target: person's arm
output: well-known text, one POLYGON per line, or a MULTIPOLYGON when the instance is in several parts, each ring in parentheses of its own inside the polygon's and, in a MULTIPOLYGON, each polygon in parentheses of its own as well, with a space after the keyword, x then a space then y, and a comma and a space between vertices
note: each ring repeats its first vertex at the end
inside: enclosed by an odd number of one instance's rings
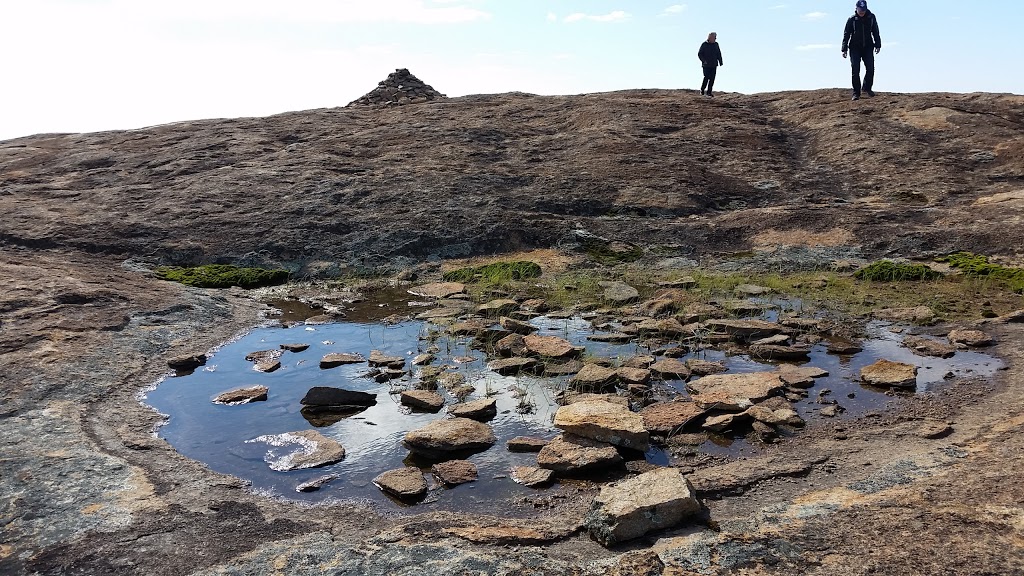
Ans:
POLYGON ((877 20, 873 15, 872 20, 872 29, 871 31, 873 39, 875 51, 876 54, 880 52, 881 47, 881 43, 878 24, 877 25, 877 20))
POLYGON ((853 31, 852 26, 852 18, 847 20, 844 30, 844 34, 841 49, 843 57, 846 58, 848 50, 849 41, 853 31))
POLYGON ((706 48, 708 45, 706 42, 701 45, 697 54, 699 59, 703 65, 705 61, 706 48))
POLYGON ((724 66, 724 62, 723 60, 720 46, 716 43, 717 53, 718 64, 724 66))

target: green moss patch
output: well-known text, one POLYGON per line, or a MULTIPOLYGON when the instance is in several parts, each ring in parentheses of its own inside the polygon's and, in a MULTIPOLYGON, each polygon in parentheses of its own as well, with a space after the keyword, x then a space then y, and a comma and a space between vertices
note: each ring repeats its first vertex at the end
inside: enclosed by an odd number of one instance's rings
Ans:
POLYGON ((225 288, 235 286, 250 288, 286 283, 289 275, 288 271, 281 269, 245 268, 229 265, 212 264, 194 267, 177 267, 163 266, 156 268, 155 273, 160 279, 179 282, 186 285, 207 288, 225 288))
POLYGON ((989 262, 988 257, 967 252, 959 252, 937 259, 947 263, 952 267, 961 270, 968 276, 992 278, 1005 283, 1012 290, 1019 293, 1024 293, 1024 269, 1007 267, 995 264, 989 262))
POLYGON ((854 277, 861 280, 887 282, 930 280, 941 278, 942 274, 922 264, 908 264, 898 263, 888 260, 880 260, 856 271, 854 277))
POLYGON ((466 267, 444 273, 442 278, 446 281, 457 282, 468 282, 481 281, 496 283, 539 277, 542 272, 540 265, 530 261, 514 261, 512 262, 497 262, 477 267, 466 267))

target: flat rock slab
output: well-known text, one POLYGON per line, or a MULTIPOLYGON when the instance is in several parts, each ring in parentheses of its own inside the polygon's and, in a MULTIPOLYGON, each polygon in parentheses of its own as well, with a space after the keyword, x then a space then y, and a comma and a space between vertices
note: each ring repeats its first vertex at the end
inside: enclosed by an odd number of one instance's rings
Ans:
POLYGON ((902 340, 902 345, 919 355, 943 358, 948 358, 954 356, 956 352, 956 348, 950 344, 922 336, 912 335, 908 335, 902 340))
POLYGON ((322 487, 339 478, 340 476, 336 474, 329 474, 312 479, 298 484, 295 489, 298 492, 314 492, 320 490, 322 487))
POLYGON ((253 368, 257 371, 267 373, 273 372, 280 368, 281 364, 279 360, 275 359, 265 359, 267 360, 262 360, 255 363, 253 368))
POLYGON ((465 293, 466 287, 464 284, 455 282, 444 282, 440 283, 434 283, 417 286, 406 291, 413 295, 428 298, 438 299, 449 298, 455 295, 465 293))
POLYGON ((634 539, 653 531, 674 527, 701 510, 693 485, 675 468, 659 468, 602 488, 585 520, 585 526, 592 538, 606 546, 634 539))
POLYGON ((505 316, 519 309, 519 303, 514 300, 508 299, 495 299, 480 305, 476 307, 476 313, 485 317, 492 318, 505 316))
POLYGON ((521 436, 518 436, 508 440, 506 444, 507 450, 511 452, 524 453, 539 452, 549 441, 541 438, 521 436))
POLYGON ((602 391, 613 387, 618 380, 618 375, 616 369, 591 363, 592 364, 585 364, 581 370, 569 379, 568 385, 571 389, 577 390, 602 391))
POLYGON ((499 320, 499 325, 510 332, 517 334, 526 335, 536 332, 538 328, 526 322, 507 317, 508 316, 502 316, 499 320))
POLYGON ((168 367, 174 370, 183 371, 193 370, 205 364, 207 360, 207 355, 200 353, 198 354, 186 354, 173 357, 167 360, 168 367))
POLYGON ((416 315, 416 319, 425 320, 430 320, 446 318, 452 318, 457 317, 464 313, 464 310, 460 308, 450 307, 438 307, 420 313, 416 315))
POLYGON ((685 362, 690 371, 691 375, 699 376, 703 376, 725 372, 727 371, 727 367, 722 362, 710 361, 694 359, 690 359, 685 362))
POLYGON ((303 406, 344 408, 348 407, 367 407, 376 405, 376 394, 358 391, 347 390, 341 388, 317 386, 309 389, 300 402, 303 406))
POLYGON ((631 331, 648 336, 661 336, 671 338, 681 336, 688 331, 680 321, 674 318, 664 318, 662 319, 645 319, 633 325, 631 331))
POLYGON ((623 459, 614 446, 610 444, 568 434, 563 434, 548 442, 538 453, 537 462, 540 467, 552 470, 557 473, 572 474, 607 468, 621 464, 623 459))
POLYGON ((934 319, 935 313, 929 306, 920 306, 919 307, 903 308, 886 308, 874 311, 872 314, 875 318, 899 322, 926 323, 934 319))
POLYGON ((424 496, 427 491, 427 483, 420 469, 413 467, 405 467, 384 472, 373 479, 372 483, 385 492, 403 500, 415 500, 424 496))
POLYGON ((755 405, 743 412, 743 414, 763 423, 774 426, 782 424, 790 426, 803 426, 804 422, 797 412, 791 408, 772 408, 768 406, 755 405))
POLYGON ((496 399, 492 398, 483 398, 476 400, 457 404, 450 407, 448 412, 453 416, 463 418, 467 418, 481 422, 485 422, 494 418, 497 414, 496 399))
POLYGON ((553 422, 556 427, 571 434, 634 450, 645 451, 649 448, 649 434, 645 428, 643 418, 622 405, 598 400, 577 402, 558 408, 553 422))
POLYGON ((701 417, 706 413, 705 409, 698 406, 693 401, 675 401, 652 404, 644 408, 639 412, 644 426, 650 434, 671 435, 676 433, 690 423, 701 417))
POLYGON ((756 358, 767 360, 801 360, 809 358, 811 350, 808 346, 799 345, 761 344, 752 344, 749 348, 750 355, 756 358))
POLYGON ((574 357, 579 354, 579 350, 571 343, 567 340, 556 336, 543 336, 532 334, 524 337, 524 342, 530 354, 545 358, 559 358, 574 357))
POLYGON ((868 384, 881 387, 916 388, 916 379, 917 369, 915 365, 881 359, 873 364, 863 367, 860 372, 861 380, 868 384))
POLYGON ((296 353, 304 351, 309 348, 310 344, 300 343, 286 343, 284 344, 280 344, 280 349, 291 352, 296 353))
POLYGON ((323 466, 341 461, 345 455, 345 450, 341 444, 314 430, 304 430, 280 434, 260 436, 246 442, 251 443, 264 443, 272 446, 264 458, 272 470, 279 471, 285 471, 323 466))
POLYGON ((366 360, 362 355, 354 353, 330 353, 325 355, 321 358, 320 365, 320 369, 328 369, 347 364, 356 364, 365 362, 366 360))
POLYGON ((861 352, 864 349, 861 343, 850 340, 841 338, 832 338, 827 341, 826 348, 829 353, 841 355, 849 355, 861 352))
POLYGON ((993 341, 991 337, 984 332, 979 330, 961 329, 957 329, 949 332, 947 336, 948 340, 954 344, 961 344, 970 347, 981 347, 991 345, 993 341))
POLYGON ((569 360, 558 362, 549 362, 544 364, 542 374, 546 376, 559 376, 575 374, 582 370, 585 365, 582 361, 576 360, 569 360))
POLYGON ((451 460, 435 464, 431 467, 431 471, 440 482, 448 486, 453 486, 474 481, 478 478, 478 468, 472 463, 465 460, 451 460))
POLYGON ((640 295, 638 290, 621 281, 600 281, 599 286, 604 288, 603 299, 614 305, 624 305, 639 300, 640 295))
POLYGON ((767 456, 751 458, 713 467, 703 468, 692 473, 688 477, 697 492, 703 494, 714 494, 732 491, 775 477, 788 476, 796 476, 807 473, 816 465, 828 460, 828 456, 806 459, 793 459, 781 456, 767 456))
POLYGON ((621 332, 607 332, 605 333, 600 333, 588 335, 587 340, 595 342, 606 343, 627 343, 634 337, 629 334, 621 332))
POLYGON ((777 393, 785 387, 777 372, 754 372, 739 374, 719 374, 705 376, 687 383, 687 387, 698 406, 709 409, 713 408, 730 411, 741 411, 764 399, 777 393))
POLYGON ((495 351, 499 356, 511 357, 515 356, 524 357, 528 355, 528 350, 525 343, 524 336, 520 334, 513 333, 498 340, 494 345, 495 351))
POLYGON ((244 404, 257 401, 263 401, 267 400, 268 394, 268 390, 267 386, 258 385, 254 386, 238 388, 221 393, 216 396, 213 401, 214 403, 232 405, 244 404))
POLYGON ((652 375, 651 369, 641 368, 621 367, 616 370, 617 380, 625 384, 646 384, 650 382, 652 375))
POLYGON ((390 356, 379 350, 372 350, 367 360, 368 366, 379 367, 387 367, 397 369, 403 368, 405 364, 405 358, 398 356, 390 356))
POLYGON ((781 380, 788 386, 800 388, 807 388, 812 387, 816 378, 824 377, 829 375, 829 371, 813 366, 797 366, 790 364, 779 365, 778 374, 781 380))
POLYGON ((484 450, 496 443, 496 438, 491 429, 488 425, 466 418, 453 418, 434 421, 421 428, 408 432, 405 436, 403 443, 410 451, 429 457, 437 457, 455 452, 484 450))
POLYGON ((759 339, 769 337, 784 331, 784 327, 776 323, 761 320, 749 319, 751 320, 733 319, 712 319, 706 321, 704 325, 714 331, 727 334, 734 337, 746 340, 759 339))
POLYGON ((444 397, 435 392, 427 390, 410 390, 401 392, 400 399, 400 403, 405 406, 418 410, 429 412, 438 412, 443 406, 445 402, 444 397))
POLYGON ((522 357, 512 357, 492 361, 487 364, 488 368, 501 375, 509 376, 510 375, 516 375, 522 373, 534 373, 540 370, 542 366, 538 360, 534 358, 522 357))
POLYGON ((553 481, 554 475, 553 471, 548 469, 528 466, 517 466, 512 468, 511 473, 512 480, 520 484, 530 487, 539 487, 547 485, 553 481))
POLYGON ((650 367, 650 371, 655 375, 663 379, 677 379, 684 380, 688 378, 691 373, 685 362, 675 358, 664 358, 655 363, 650 367))

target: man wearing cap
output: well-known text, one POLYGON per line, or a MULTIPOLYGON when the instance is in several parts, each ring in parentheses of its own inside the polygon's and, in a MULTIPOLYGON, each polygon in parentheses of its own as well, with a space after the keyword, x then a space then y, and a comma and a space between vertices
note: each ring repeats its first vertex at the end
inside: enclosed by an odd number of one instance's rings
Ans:
POLYGON ((842 54, 845 59, 849 50, 851 59, 853 92, 852 100, 859 100, 862 87, 860 76, 860 65, 863 60, 865 71, 862 90, 869 96, 873 97, 874 55, 880 52, 881 43, 877 21, 874 14, 868 10, 866 0, 857 0, 855 8, 855 14, 848 19, 845 27, 842 45, 842 54))

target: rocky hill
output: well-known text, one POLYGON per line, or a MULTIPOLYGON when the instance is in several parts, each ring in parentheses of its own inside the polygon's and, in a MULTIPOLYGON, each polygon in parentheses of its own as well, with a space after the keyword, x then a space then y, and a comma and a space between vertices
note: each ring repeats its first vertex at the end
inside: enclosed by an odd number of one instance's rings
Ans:
POLYGON ((935 253, 959 249, 1006 255, 1024 244, 1024 96, 983 94, 886 94, 851 104, 838 90, 747 95, 727 94, 710 101, 691 91, 632 90, 572 96, 537 96, 519 93, 439 99, 398 106, 355 106, 288 113, 270 117, 187 122, 128 131, 34 136, 0 142, 0 242, 7 246, 66 249, 183 264, 213 262, 280 265, 301 273, 333 274, 344 268, 400 267, 420 260, 570 244, 581 232, 656 250, 660 254, 696 255, 790 245, 850 246, 866 255, 935 253))

